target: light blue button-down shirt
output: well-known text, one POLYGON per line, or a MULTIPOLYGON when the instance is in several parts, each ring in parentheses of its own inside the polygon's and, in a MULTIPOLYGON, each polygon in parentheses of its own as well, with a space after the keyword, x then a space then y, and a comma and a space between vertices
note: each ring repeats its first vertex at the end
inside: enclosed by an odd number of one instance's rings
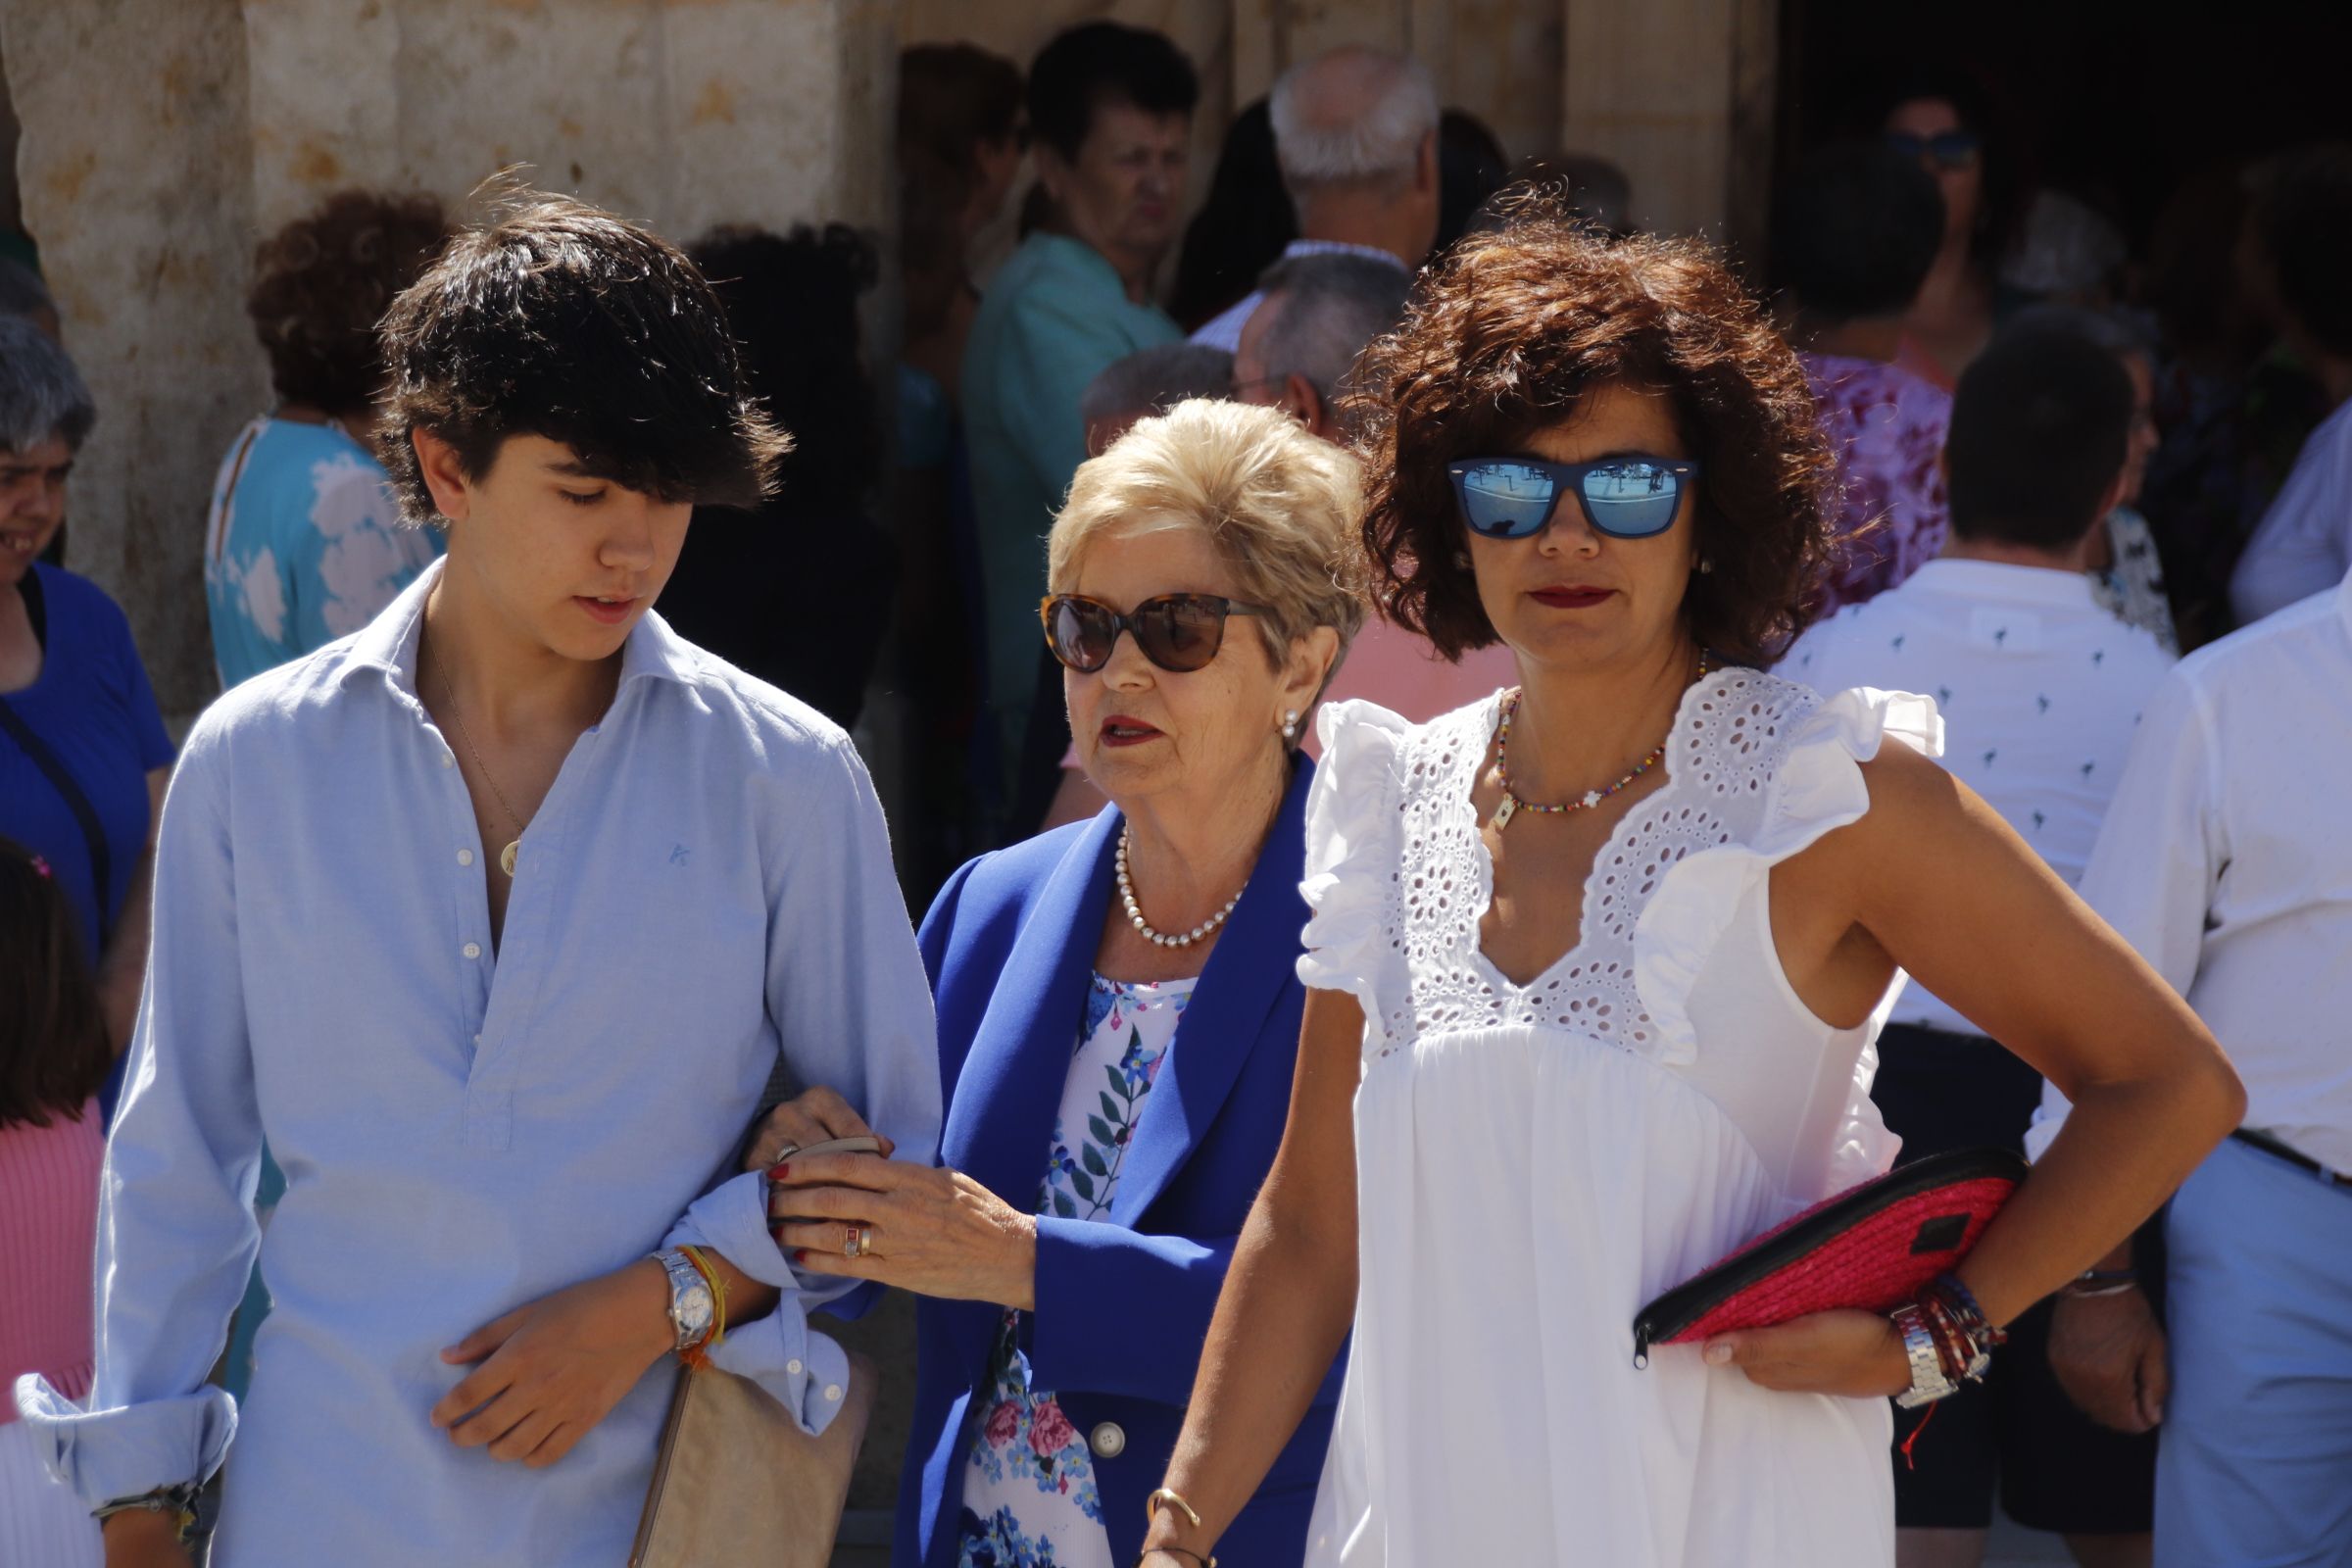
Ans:
POLYGON ((499 951, 492 953, 478 829, 451 746, 417 701, 414 677, 422 612, 438 564, 363 632, 238 687, 199 721, 172 781, 156 857, 154 941, 130 1081, 106 1164, 97 1264, 97 1382, 79 1408, 26 1378, 18 1399, 54 1467, 92 1503, 210 1473, 236 1435, 215 1564, 616 1565, 626 1559, 674 1373, 666 1357, 558 1465, 539 1471, 454 1446, 427 1411, 464 1374, 436 1352, 511 1309, 677 1241, 703 1241, 787 1295, 775 1314, 731 1329, 714 1360, 765 1384, 812 1431, 837 1410, 849 1368, 838 1346, 806 1328, 803 1307, 843 1294, 841 1281, 795 1282, 766 1229, 760 1176, 725 1176, 781 1050, 799 1082, 833 1085, 909 1158, 936 1149, 941 1109, 930 1001, 867 775, 844 734, 810 710, 682 641, 651 614, 629 635, 612 708, 577 742, 524 838, 499 951), (276 1309, 262 1331, 245 1410, 205 1383, 256 1250, 276 1309), (249 1208, 265 1136, 289 1181, 263 1244, 249 1208))

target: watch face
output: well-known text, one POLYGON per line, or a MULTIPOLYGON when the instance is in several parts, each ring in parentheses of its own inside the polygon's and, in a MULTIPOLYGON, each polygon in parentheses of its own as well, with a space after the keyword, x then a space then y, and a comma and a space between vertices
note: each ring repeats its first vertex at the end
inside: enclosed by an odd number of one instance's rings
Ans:
POLYGON ((696 1284, 679 1292, 673 1298, 672 1311, 678 1327, 689 1340, 699 1337, 710 1327, 714 1317, 714 1304, 709 1287, 698 1278, 696 1284))

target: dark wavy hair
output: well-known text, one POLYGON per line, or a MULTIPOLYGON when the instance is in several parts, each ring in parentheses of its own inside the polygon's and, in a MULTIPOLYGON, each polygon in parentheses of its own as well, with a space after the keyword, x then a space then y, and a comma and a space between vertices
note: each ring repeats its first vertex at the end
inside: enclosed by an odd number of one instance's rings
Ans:
POLYGON ((0 1128, 21 1123, 47 1128, 53 1115, 75 1121, 106 1079, 113 1059, 97 993, 74 917, 51 869, 24 846, 0 837, 0 1128))
POLYGON ((448 239, 448 224, 437 198, 422 194, 396 195, 349 189, 327 197, 316 211, 283 226, 256 248, 254 281, 247 296, 246 309, 270 365, 271 381, 278 397, 338 414, 363 408, 379 393, 385 375, 376 327, 395 296, 414 282, 448 239))
POLYGON ((750 508, 773 489, 775 467, 792 440, 756 401, 717 297, 695 265, 674 245, 635 223, 572 199, 494 185, 491 223, 461 232, 427 270, 394 301, 381 328, 390 391, 374 444, 412 523, 438 516, 410 437, 419 426, 450 442, 467 478, 485 475, 508 437, 529 433, 569 446, 593 475, 660 499, 750 508))
POLYGON ((1715 252, 1695 242, 1642 236, 1613 240, 1573 220, 1555 200, 1532 192, 1512 196, 1504 228, 1469 235, 1416 285, 1401 327, 1367 350, 1355 375, 1368 476, 1364 540, 1389 618, 1426 634, 1448 659, 1496 640, 1477 593, 1446 465, 1460 456, 1517 450, 1537 431, 1567 419, 1588 388, 1620 382, 1666 396, 1700 475, 1695 487, 1696 549, 1712 569, 1692 576, 1683 608, 1693 639, 1727 662, 1767 664, 1805 624, 1832 535, 1824 504, 1835 469, 1799 361, 1715 252))

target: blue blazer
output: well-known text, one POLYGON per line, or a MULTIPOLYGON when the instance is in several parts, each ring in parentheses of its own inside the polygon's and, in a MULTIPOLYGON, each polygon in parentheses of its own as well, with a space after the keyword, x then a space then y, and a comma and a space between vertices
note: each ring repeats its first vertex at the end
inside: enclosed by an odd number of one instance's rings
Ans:
MULTIPOLYGON (((1207 1327, 1246 1215, 1278 1149, 1286 1119, 1305 993, 1294 970, 1307 910, 1298 892, 1303 862, 1303 809, 1313 765, 1302 757, 1250 880, 1210 957, 1135 1133, 1108 1223, 1039 1217, 1034 1310, 1023 1324, 1033 1376, 1089 1440, 1115 1565, 1135 1561, 1146 1526, 1145 1497, 1159 1485, 1183 1419, 1207 1327)), ((941 1158, 1024 1212, 1034 1212, 1112 887, 1112 861, 1121 819, 1116 809, 966 863, 940 893, 918 934, 936 1002, 947 1114, 941 1158)), ((991 1303, 918 1298, 918 1370, 911 1431, 898 1504, 895 1564, 942 1568, 955 1563, 973 1399, 980 1392, 1004 1309, 991 1303)), ((1337 1399, 1345 1351, 1263 1485, 1218 1544, 1219 1560, 1234 1568, 1299 1563, 1337 1399)))

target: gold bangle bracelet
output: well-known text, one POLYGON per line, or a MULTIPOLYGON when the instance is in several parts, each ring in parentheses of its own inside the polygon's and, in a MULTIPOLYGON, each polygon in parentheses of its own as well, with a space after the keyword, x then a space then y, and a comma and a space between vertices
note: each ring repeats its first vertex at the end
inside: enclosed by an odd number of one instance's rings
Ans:
POLYGON ((1199 1514, 1179 1494, 1163 1486, 1152 1492, 1147 1498, 1147 1521, 1153 1520, 1162 1506, 1171 1506, 1181 1513, 1196 1530, 1202 1525, 1199 1514))

